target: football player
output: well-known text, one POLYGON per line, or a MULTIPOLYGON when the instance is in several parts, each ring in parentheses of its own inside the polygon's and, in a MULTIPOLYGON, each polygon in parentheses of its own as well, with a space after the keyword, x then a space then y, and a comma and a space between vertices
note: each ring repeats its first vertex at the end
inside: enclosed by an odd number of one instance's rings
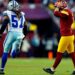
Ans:
MULTIPOLYGON (((61 61, 63 53, 66 51, 67 51, 71 58, 73 62, 74 66, 75 69, 75 59, 74 45, 74 37, 71 26, 73 22, 74 18, 73 14, 69 8, 67 6, 67 2, 64 0, 58 0, 55 4, 56 7, 54 11, 54 15, 60 18, 60 30, 61 36, 58 46, 56 59, 52 67, 50 68, 44 68, 43 70, 48 73, 53 74, 54 74, 55 70, 61 61)), ((72 74, 73 75, 75 75, 75 70, 74 70, 72 74)))
POLYGON ((74 34, 74 51, 75 49, 75 8, 72 9, 74 16, 74 21, 72 25, 72 29, 74 34))
POLYGON ((14 52, 16 52, 17 45, 18 45, 23 38, 25 34, 26 36, 27 32, 27 23, 25 19, 25 15, 24 12, 20 11, 20 5, 14 0, 9 2, 7 8, 8 6, 8 10, 4 11, 3 14, 3 19, 2 26, 0 30, 0 37, 1 37, 8 24, 9 24, 10 29, 9 27, 8 32, 3 44, 4 50, 2 57, 1 66, 0 70, 0 74, 4 74, 4 69, 7 61, 8 55, 9 52, 11 47, 13 47, 13 52, 12 50, 11 53, 12 57, 16 56, 15 55, 14 52), (13 46, 12 45, 13 43, 13 46))

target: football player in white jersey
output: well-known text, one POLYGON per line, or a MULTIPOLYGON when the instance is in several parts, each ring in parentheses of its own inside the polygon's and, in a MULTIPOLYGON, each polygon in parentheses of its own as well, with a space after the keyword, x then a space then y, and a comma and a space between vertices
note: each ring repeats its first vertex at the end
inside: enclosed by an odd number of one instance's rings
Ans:
MULTIPOLYGON (((27 34, 27 27, 25 19, 25 14, 24 13, 20 11, 20 5, 14 0, 12 2, 11 0, 8 4, 8 10, 4 11, 3 14, 3 19, 2 26, 0 30, 0 36, 1 38, 2 34, 9 23, 10 27, 9 25, 10 29, 9 27, 7 35, 4 41, 3 48, 4 46, 4 51, 2 57, 1 66, 0 70, 0 74, 4 74, 4 68, 7 61, 8 55, 9 52, 12 45, 13 43, 14 51, 15 51, 18 44, 19 42, 20 44, 20 42, 24 36, 25 35, 27 34)), ((12 56, 14 56, 13 51, 11 53, 12 56)))

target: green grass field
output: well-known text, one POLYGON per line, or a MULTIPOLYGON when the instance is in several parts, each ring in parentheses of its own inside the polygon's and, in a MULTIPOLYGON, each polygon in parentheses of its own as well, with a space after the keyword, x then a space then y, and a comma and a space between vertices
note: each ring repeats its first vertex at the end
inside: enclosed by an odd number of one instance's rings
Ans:
MULTIPOLYGON (((54 60, 51 60, 42 58, 38 59, 40 58, 35 59, 33 58, 28 59, 24 58, 20 59, 22 58, 18 58, 16 59, 8 59, 8 61, 6 65, 5 71, 5 75, 49 75, 49 74, 44 72, 43 69, 43 68, 48 67, 49 67, 53 64, 54 60)), ((60 65, 58 66, 54 75, 71 75, 73 69, 73 65, 71 60, 69 59, 63 59, 60 65)))

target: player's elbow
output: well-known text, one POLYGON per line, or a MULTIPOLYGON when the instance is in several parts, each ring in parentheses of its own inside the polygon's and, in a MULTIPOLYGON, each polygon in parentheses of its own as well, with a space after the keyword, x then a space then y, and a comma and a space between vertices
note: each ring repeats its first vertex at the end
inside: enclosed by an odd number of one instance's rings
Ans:
POLYGON ((9 22, 9 19, 4 19, 2 23, 2 26, 0 30, 0 34, 2 34, 4 31, 6 27, 9 22))
POLYGON ((57 17, 59 17, 59 12, 58 11, 54 11, 54 15, 57 17))
POLYGON ((28 31, 27 30, 27 26, 25 25, 23 29, 23 34, 26 35, 28 31))

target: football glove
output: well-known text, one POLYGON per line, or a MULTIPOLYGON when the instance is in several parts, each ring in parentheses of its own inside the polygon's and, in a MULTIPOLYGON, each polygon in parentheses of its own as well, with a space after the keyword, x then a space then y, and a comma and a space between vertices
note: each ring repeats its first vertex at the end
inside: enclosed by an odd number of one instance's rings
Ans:
POLYGON ((63 1, 59 0, 61 1, 57 1, 55 4, 55 7, 62 8, 63 6, 63 8, 67 7, 67 2, 62 0, 63 1))

